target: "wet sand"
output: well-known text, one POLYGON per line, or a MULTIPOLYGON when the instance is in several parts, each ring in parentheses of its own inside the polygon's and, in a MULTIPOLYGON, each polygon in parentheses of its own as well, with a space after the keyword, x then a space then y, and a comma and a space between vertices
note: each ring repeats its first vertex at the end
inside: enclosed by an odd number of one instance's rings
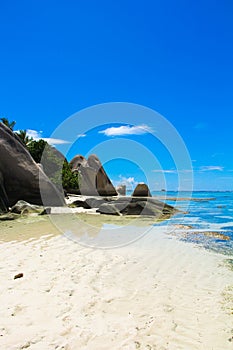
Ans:
MULTIPOLYGON (((111 349, 204 350, 223 350, 232 349, 233 307, 233 272, 227 265, 225 256, 206 251, 191 244, 185 243, 170 235, 164 234, 161 227, 154 227, 147 231, 145 222, 140 225, 145 228, 146 234, 131 222, 124 232, 130 232, 128 243, 112 249, 94 249, 81 244, 80 237, 74 234, 68 239, 50 222, 48 216, 39 219, 26 219, 19 222, 1 222, 0 248, 1 252, 0 285, 1 304, 0 309, 0 348, 5 349, 82 350, 111 349), (131 233, 139 231, 138 239, 130 245, 131 233), (23 278, 13 279, 17 273, 23 273, 23 278)), ((98 231, 101 227, 101 222, 95 225, 96 217, 89 227, 95 231, 92 239, 98 243, 98 231)), ((74 222, 78 233, 85 225, 83 220, 74 222)), ((112 236, 116 235, 118 231, 115 224, 112 236)))

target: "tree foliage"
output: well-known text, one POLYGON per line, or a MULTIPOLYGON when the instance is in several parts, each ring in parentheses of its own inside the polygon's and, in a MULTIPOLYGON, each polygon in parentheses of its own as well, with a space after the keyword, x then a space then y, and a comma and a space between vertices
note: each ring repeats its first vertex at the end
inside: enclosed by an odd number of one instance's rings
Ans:
POLYGON ((2 117, 1 119, 0 117, 1 122, 11 129, 12 130, 13 130, 16 123, 15 121, 10 122, 8 118, 2 117))
POLYGON ((16 133, 16 134, 26 146, 33 140, 33 138, 28 136, 27 134, 27 130, 20 130, 14 133, 16 133))
POLYGON ((27 146, 27 148, 30 153, 32 157, 35 161, 37 163, 41 163, 41 159, 46 146, 48 145, 48 143, 42 139, 38 140, 32 140, 27 146))
POLYGON ((78 173, 74 173, 71 168, 70 164, 66 161, 65 161, 63 165, 62 176, 62 184, 64 189, 68 191, 72 189, 73 190, 79 190, 80 177, 78 173))
POLYGON ((59 188, 63 187, 63 189, 68 190, 72 189, 77 190, 79 189, 79 176, 77 173, 73 173, 70 165, 67 161, 57 150, 42 139, 38 140, 34 140, 28 143, 27 147, 30 153, 34 160, 38 163, 42 163, 43 169, 46 174, 55 185, 59 188))

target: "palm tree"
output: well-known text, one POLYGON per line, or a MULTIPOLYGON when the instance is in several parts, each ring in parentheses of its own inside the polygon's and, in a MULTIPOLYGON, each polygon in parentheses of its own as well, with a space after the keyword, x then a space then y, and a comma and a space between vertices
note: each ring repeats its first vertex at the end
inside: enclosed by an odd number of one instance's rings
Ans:
POLYGON ((7 118, 2 117, 1 119, 0 117, 1 122, 11 129, 12 130, 13 130, 16 123, 15 121, 10 122, 7 118))
POLYGON ((27 130, 19 130, 16 132, 16 136, 17 134, 18 136, 25 145, 28 145, 33 139, 33 138, 27 135, 27 130))

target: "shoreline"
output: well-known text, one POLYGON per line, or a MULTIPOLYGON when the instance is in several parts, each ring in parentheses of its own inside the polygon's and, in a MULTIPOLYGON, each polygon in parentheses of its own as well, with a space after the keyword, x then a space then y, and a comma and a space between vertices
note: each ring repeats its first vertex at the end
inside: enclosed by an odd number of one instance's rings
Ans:
POLYGON ((81 245, 51 230, 52 224, 43 219, 38 222, 20 225, 17 230, 34 231, 34 239, 25 235, 23 240, 0 243, 2 262, 0 272, 1 283, 0 290, 1 294, 0 343, 1 348, 18 349, 23 348, 48 350, 56 348, 70 350, 83 349, 158 349, 195 350, 204 349, 209 350, 232 349, 233 273, 227 266, 226 256, 208 251, 193 244, 187 244, 173 236, 164 234, 162 227, 154 227, 145 235, 132 244, 114 249, 95 249, 81 245), (14 281, 14 274, 23 273, 24 277, 14 281))

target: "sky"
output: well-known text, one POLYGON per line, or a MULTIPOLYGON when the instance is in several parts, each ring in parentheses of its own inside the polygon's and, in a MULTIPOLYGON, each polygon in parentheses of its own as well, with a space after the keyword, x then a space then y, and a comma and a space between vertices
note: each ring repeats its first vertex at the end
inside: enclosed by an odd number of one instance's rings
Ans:
POLYGON ((88 155, 95 150, 114 183, 126 182, 130 187, 141 181, 147 181, 153 190, 164 188, 172 190, 189 189, 191 178, 183 178, 181 186, 177 178, 181 173, 191 176, 190 167, 179 165, 173 158, 176 146, 168 152, 169 134, 166 142, 162 144, 156 131, 156 115, 154 122, 142 113, 128 120, 117 116, 114 120, 106 117, 107 124, 103 125, 93 118, 88 130, 81 131, 85 122, 85 113, 78 113, 95 105, 114 102, 137 104, 157 112, 171 124, 183 140, 192 164, 193 186, 195 190, 233 190, 233 141, 232 137, 233 113, 233 2, 229 0, 216 1, 154 0, 83 1, 75 0, 62 1, 58 0, 12 1, 0 1, 0 116, 17 121, 15 129, 25 129, 36 138, 44 137, 62 151, 66 147, 68 160, 76 154, 88 155), (68 130, 55 137, 57 128, 68 118, 76 113, 76 124, 72 125, 72 132, 78 137, 71 145, 68 130), (124 159, 124 151, 129 148, 135 149, 136 157, 124 159), (121 153, 121 157, 115 153, 116 148, 121 153), (104 157, 107 148, 108 157, 104 157))

